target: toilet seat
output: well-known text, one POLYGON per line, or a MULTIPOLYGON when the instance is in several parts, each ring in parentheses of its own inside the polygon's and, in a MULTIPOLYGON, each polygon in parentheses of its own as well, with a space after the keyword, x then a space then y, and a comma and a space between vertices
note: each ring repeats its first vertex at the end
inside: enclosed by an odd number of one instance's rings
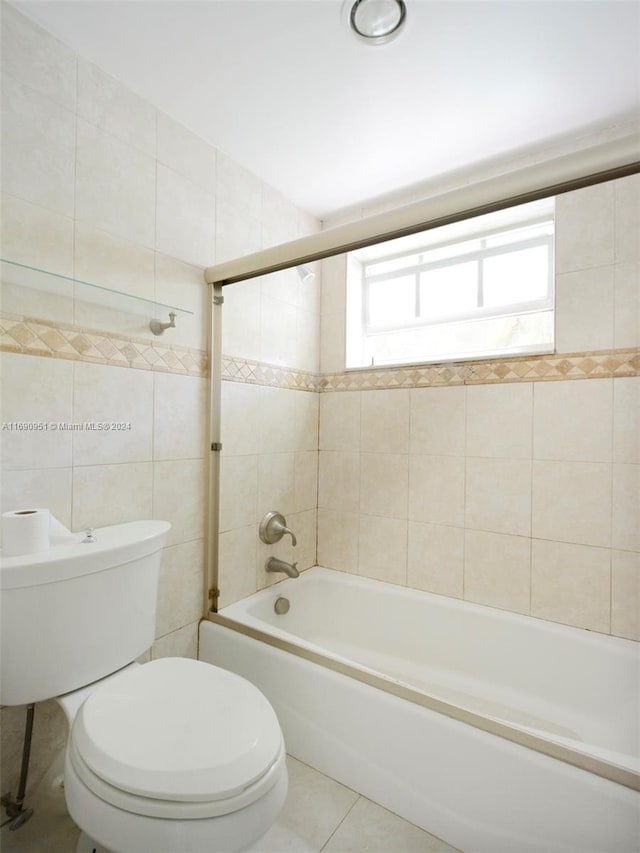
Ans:
POLYGON ((213 665, 182 658, 164 658, 130 669, 95 689, 79 709, 72 728, 68 756, 82 782, 100 798, 123 810, 153 817, 185 819, 217 816, 243 808, 264 795, 277 782, 285 763, 284 743, 275 713, 263 695, 247 680, 213 665))

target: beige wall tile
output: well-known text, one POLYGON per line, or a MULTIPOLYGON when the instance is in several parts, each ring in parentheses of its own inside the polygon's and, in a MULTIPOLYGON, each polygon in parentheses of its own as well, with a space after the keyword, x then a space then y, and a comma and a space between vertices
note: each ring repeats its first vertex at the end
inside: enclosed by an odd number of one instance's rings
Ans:
POLYGON ((409 522, 408 527, 408 554, 407 583, 409 587, 457 598, 463 597, 464 542, 464 529, 447 526, 409 522))
POLYGON ((636 377, 613 379, 614 391, 613 455, 613 462, 640 463, 640 378, 636 377))
POLYGON ((222 451, 224 456, 256 454, 260 451, 260 432, 258 427, 260 415, 260 394, 261 390, 258 386, 227 381, 222 381, 221 423, 222 451))
POLYGON ((640 551, 640 464, 613 464, 613 501, 612 524, 612 547, 623 550, 640 551))
POLYGON ((267 184, 263 184, 262 191, 262 217, 263 229, 262 248, 293 240, 299 236, 298 230, 299 226, 298 209, 277 190, 267 184))
POLYGON ((609 633, 610 611, 611 555, 609 549, 588 547, 580 545, 534 540, 532 544, 532 589, 531 612, 534 616, 605 633, 609 633))
POLYGON ((189 625, 183 627, 178 630, 157 639, 152 646, 152 659, 156 659, 166 657, 183 657, 197 659, 198 649, 198 628, 199 622, 194 622, 189 625))
POLYGON ((222 326, 222 349, 225 354, 256 360, 260 359, 261 299, 258 284, 254 281, 246 281, 236 286, 232 286, 225 289, 224 316, 222 326))
POLYGON ((217 151, 216 166, 216 195, 219 200, 229 202, 243 211, 248 216, 260 221, 262 210, 262 182, 258 177, 223 154, 217 151))
POLYGON ((415 455, 411 457, 409 476, 409 520, 456 526, 464 526, 464 493, 465 459, 456 457, 415 455))
POLYGON ((295 453, 263 453, 258 459, 258 519, 262 518, 269 511, 276 510, 286 515, 291 513, 295 510, 294 491, 294 477, 295 453))
POLYGON ((98 67, 80 56, 78 60, 77 103, 78 115, 104 132, 112 135, 152 157, 156 156, 156 107, 132 91, 98 67))
POLYGON ((161 253, 172 256, 186 262, 206 267, 214 263, 215 257, 215 196, 173 170, 158 162, 157 172, 156 249, 161 253))
POLYGON ((635 261, 640 260, 640 176, 636 174, 613 181, 615 192, 615 250, 617 262, 635 261))
POLYGON ((525 537, 509 536, 495 533, 467 530, 465 536, 464 595, 465 600, 513 611, 528 614, 530 606, 530 574, 531 540, 525 537))
POLYGON ((287 517, 287 525, 293 530, 297 540, 297 545, 292 551, 292 557, 297 563, 298 570, 302 571, 317 564, 317 509, 312 509, 294 513, 287 517))
POLYGON ((322 260, 322 269, 321 313, 339 315, 345 311, 346 299, 346 280, 347 258, 346 254, 341 254, 322 260))
POLYGON ((640 347, 640 263, 617 264, 614 269, 614 345, 618 348, 640 347))
POLYGON ((294 305, 267 296, 263 293, 261 303, 260 348, 261 360, 271 364, 292 367, 296 366, 297 343, 296 324, 296 309, 294 305))
POLYGON ((157 122, 157 157, 159 162, 182 175, 211 196, 216 194, 216 149, 200 137, 164 113, 158 111, 157 122))
POLYGON ((410 395, 409 390, 362 391, 361 398, 361 448, 362 452, 381 453, 406 453, 408 449, 409 435, 410 395))
POLYGON ((611 264, 614 260, 614 183, 605 183, 559 195, 556 200, 556 272, 561 273, 611 264))
POLYGON ((300 276, 295 268, 289 268, 272 273, 259 277, 261 289, 261 293, 263 297, 274 299, 280 302, 284 302, 292 306, 297 307, 298 301, 298 292, 302 286, 300 276))
POLYGON ((407 520, 409 458, 408 454, 380 453, 361 453, 360 458, 360 512, 368 515, 407 520))
MULTIPOLYGON (((75 228, 74 258, 75 266, 75 277, 91 283, 153 301, 155 288, 154 275, 155 258, 152 250, 89 226, 81 222, 77 222, 75 228)), ((118 300, 114 303, 116 310, 140 313, 142 326, 146 332, 151 314, 151 307, 132 304, 118 300)), ((76 318, 76 321, 91 328, 102 328, 91 313, 95 309, 92 303, 87 308, 84 316, 76 318)), ((91 303, 101 295, 92 293, 90 297, 91 303)))
POLYGON ((358 573, 359 513, 318 508, 318 564, 325 567, 332 568, 353 573, 358 573))
POLYGON ((63 361, 16 354, 3 353, 2 387, 1 406, 3 422, 42 423, 43 429, 7 430, 2 432, 2 467, 10 470, 49 468, 66 468, 71 465, 72 453, 72 432, 57 428, 58 423, 68 424, 72 422, 73 365, 63 361), (45 428, 55 424, 57 429, 45 428))
POLYGON ((318 499, 318 451, 295 452, 294 459, 294 511, 299 512, 316 508, 318 499))
POLYGON ((52 514, 66 527, 71 528, 72 472, 72 468, 51 468, 42 469, 2 471, 2 487, 0 491, 0 512, 7 512, 28 507, 42 507, 49 508, 52 514))
POLYGON ((410 446, 412 454, 428 454, 440 456, 448 455, 463 456, 465 452, 465 405, 466 389, 462 387, 415 389, 411 391, 411 409, 410 446))
POLYGON ((154 375, 149 371, 127 369, 79 362, 75 365, 74 380, 73 421, 77 423, 130 424, 130 429, 88 430, 73 431, 73 465, 88 465, 151 461, 152 455, 154 402, 153 397, 154 375))
POLYGON ((156 160, 83 120, 79 118, 77 136, 76 187, 76 218, 82 222, 146 247, 154 248, 156 212, 156 160))
POLYGON ((153 464, 153 518, 168 520, 172 525, 167 541, 167 546, 205 538, 206 530, 208 478, 206 460, 180 460, 178 461, 158 461, 153 464))
POLYGON ((359 529, 358 573, 364 576, 392 583, 405 585, 407 574, 407 520, 361 515, 359 529))
POLYGON ((258 519, 258 456, 222 456, 220 469, 220 531, 225 531, 247 526, 251 524, 255 524, 258 519))
POLYGON ((270 387, 261 387, 260 392, 260 449, 262 453, 285 452, 292 452, 297 448, 296 429, 296 397, 299 392, 287 389, 270 387))
POLYGON ((3 72, 34 89, 40 94, 69 110, 75 110, 76 102, 76 53, 68 46, 24 16, 6 2, 2 8, 1 51, 3 72))
POLYGON ((613 380, 602 379, 597 381, 587 381, 543 382, 534 384, 534 419, 533 454, 535 459, 548 459, 602 462, 611 462, 613 414, 613 380))
MULTIPOLYGON (((225 199, 216 199, 215 259, 217 264, 259 251, 261 247, 262 229, 260 219, 248 215, 244 207, 235 204, 225 199)), ((232 292, 246 288, 248 282, 243 282, 226 289, 232 292)), ((259 286, 259 282, 255 281, 253 283, 259 286)))
POLYGON ((486 457, 499 457, 515 459, 527 459, 531 457, 532 443, 533 403, 534 383, 470 386, 466 389, 466 451, 469 456, 486 457))
POLYGON ((76 123, 75 114, 48 97, 6 75, 2 82, 2 120, 3 164, 2 175, 3 191, 66 216, 72 216, 74 211, 74 172, 76 137, 76 123), (44 138, 47 144, 41 145, 44 138))
POLYGON ((129 521, 155 518, 169 521, 173 524, 173 519, 160 512, 154 513, 152 506, 153 484, 153 470, 151 462, 130 463, 77 467, 73 471, 72 529, 79 531, 92 527, 102 527, 129 521))
POLYGON ((469 457, 466 462, 465 511, 465 524, 467 528, 524 536, 531 535, 531 506, 532 466, 529 460, 520 460, 480 458, 469 457))
POLYGON ((361 410, 360 408, 361 396, 360 392, 340 392, 320 394, 320 450, 356 451, 360 449, 361 410))
POLYGON ((296 450, 312 450, 317 452, 318 448, 320 395, 312 392, 295 392, 295 399, 296 450))
MULTIPOLYGON (((32 266, 64 275, 71 275, 73 271, 73 222, 71 218, 18 198, 2 193, 1 237, 2 241, 2 256, 15 262, 32 266), (38 239, 34 239, 34 234, 38 234, 38 239)), ((61 316, 52 315, 50 308, 45 306, 45 316, 62 321, 72 319, 68 312, 61 316)), ((3 308, 8 311, 4 287, 3 287, 3 308)), ((38 291, 38 299, 44 298, 42 292, 38 291)), ((29 310, 28 315, 33 316, 33 312, 29 310)), ((70 287, 66 292, 71 293, 70 287)))
POLYGON ((298 369, 314 373, 319 372, 319 353, 320 331, 319 319, 317 311, 304 311, 298 306, 296 316, 296 351, 294 363, 298 369))
POLYGON ((536 538, 579 544, 609 547, 611 543, 611 465, 602 463, 533 461, 532 535, 536 538))
POLYGON ((636 640, 640 640, 640 554, 614 550, 612 554, 611 617, 611 633, 618 636, 636 640))
POLYGON ((320 368, 323 373, 343 372, 345 365, 345 320, 344 313, 339 314, 322 314, 320 324, 320 368))
POLYGON ((153 377, 153 452, 155 460, 170 459, 205 458, 207 451, 207 428, 208 416, 207 407, 208 381, 197 377, 184 376, 156 373, 153 377))
POLYGON ((566 273, 556 277, 556 313, 555 317, 556 331, 555 343, 557 352, 572 353, 612 348, 614 344, 614 266, 604 266, 566 273))
POLYGON ((358 512, 360 505, 360 454, 331 451, 320 451, 319 459, 318 506, 327 509, 351 512, 358 512))
POLYGON ((204 617, 205 567, 205 540, 195 541, 168 547, 163 550, 158 595, 158 607, 156 623, 156 637, 161 637, 204 617))
POLYGON ((256 592, 256 554, 257 532, 256 524, 246 527, 240 528, 223 532, 219 539, 219 578, 220 596, 219 607, 221 608, 256 592))

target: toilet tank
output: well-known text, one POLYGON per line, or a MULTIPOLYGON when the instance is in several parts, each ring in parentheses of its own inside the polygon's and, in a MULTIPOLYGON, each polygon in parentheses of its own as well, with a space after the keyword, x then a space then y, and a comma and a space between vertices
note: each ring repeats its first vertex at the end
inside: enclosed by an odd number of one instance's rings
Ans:
POLYGON ((163 521, 137 521, 95 529, 95 541, 84 542, 85 534, 76 534, 75 539, 34 554, 0 559, 0 638, 1 642, 0 703, 4 705, 26 704, 58 696, 104 677, 129 663, 146 651, 154 640, 161 551, 171 525, 163 521))

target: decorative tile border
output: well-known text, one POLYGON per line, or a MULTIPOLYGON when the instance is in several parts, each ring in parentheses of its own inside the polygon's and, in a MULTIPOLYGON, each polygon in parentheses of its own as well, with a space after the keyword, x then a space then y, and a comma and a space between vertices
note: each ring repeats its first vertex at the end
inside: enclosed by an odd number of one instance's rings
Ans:
MULTIPOLYGON (((355 370, 323 375, 226 355, 222 356, 222 380, 315 392, 412 388, 468 384, 483 384, 628 377, 640 375, 640 349, 633 348, 569 354, 555 354, 440 364, 355 370)), ((0 351, 11 352, 200 377, 208 376, 209 358, 205 351, 65 324, 5 313, 0 315, 0 351)))
POLYGON ((504 358, 495 360, 462 362, 434 365, 411 366, 400 368, 370 369, 328 374, 320 378, 321 392, 427 387, 449 385, 507 383, 628 377, 640 375, 640 350, 634 348, 570 354, 553 354, 530 357, 504 358))
POLYGON ((314 392, 321 390, 320 385, 321 379, 319 375, 290 368, 273 365, 222 354, 222 379, 230 381, 314 392))
POLYGON ((200 377, 207 377, 209 360, 206 352, 190 348, 84 328, 70 324, 49 322, 33 318, 0 313, 0 351, 88 362, 113 366, 200 377))

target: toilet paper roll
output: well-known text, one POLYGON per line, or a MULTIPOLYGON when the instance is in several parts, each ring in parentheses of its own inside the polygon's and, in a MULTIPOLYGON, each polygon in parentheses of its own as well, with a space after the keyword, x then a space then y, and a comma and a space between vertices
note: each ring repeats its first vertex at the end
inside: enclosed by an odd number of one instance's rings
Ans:
POLYGON ((17 556, 43 551, 49 548, 49 536, 50 514, 48 509, 40 508, 30 508, 3 513, 2 518, 2 551, 4 557, 17 556))

